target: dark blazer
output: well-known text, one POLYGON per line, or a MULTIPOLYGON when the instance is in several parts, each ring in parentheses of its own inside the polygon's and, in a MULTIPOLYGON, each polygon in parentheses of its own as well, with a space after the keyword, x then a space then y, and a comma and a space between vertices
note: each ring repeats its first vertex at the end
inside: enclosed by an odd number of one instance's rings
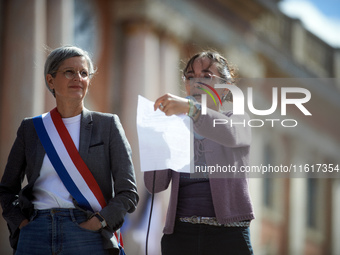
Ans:
MULTIPOLYGON (((110 237, 110 234, 121 227, 124 221, 124 217, 127 212, 132 213, 135 209, 138 202, 138 197, 133 164, 131 158, 131 149, 124 132, 123 128, 117 115, 95 112, 84 109, 81 118, 79 152, 82 158, 92 173, 102 191, 108 205, 100 212, 107 222, 108 226, 104 231, 104 236, 110 237)), ((0 184, 0 200, 3 211, 3 217, 7 222, 10 233, 11 246, 15 248, 18 240, 20 223, 25 219, 29 219, 34 210, 33 205, 31 202, 33 198, 32 189, 36 180, 39 176, 45 152, 36 132, 32 118, 26 118, 22 122, 18 130, 16 139, 10 153, 3 177, 0 184), (25 175, 26 175, 28 183, 23 189, 22 182, 25 175)), ((106 248, 111 248, 111 243, 105 243, 106 248)))

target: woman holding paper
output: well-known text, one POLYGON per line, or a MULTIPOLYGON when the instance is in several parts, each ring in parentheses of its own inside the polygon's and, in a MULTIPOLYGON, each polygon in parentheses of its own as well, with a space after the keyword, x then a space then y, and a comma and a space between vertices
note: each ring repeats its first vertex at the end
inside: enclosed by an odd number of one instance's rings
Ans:
POLYGON ((114 234, 123 224, 125 214, 135 211, 138 200, 134 171, 131 156, 131 150, 118 117, 114 115, 90 111, 84 107, 84 100, 90 85, 91 78, 95 72, 92 62, 87 52, 74 46, 64 46, 51 51, 45 63, 45 84, 56 99, 56 108, 50 112, 33 118, 24 119, 19 128, 0 185, 0 198, 4 219, 8 222, 11 246, 16 250, 16 254, 119 254, 118 239, 114 234), (21 187, 23 178, 26 174, 28 185, 21 187))
MULTIPOLYGON (((213 125, 216 119, 241 123, 249 117, 245 116, 233 115, 232 111, 222 112, 212 98, 207 94, 215 84, 228 83, 234 83, 235 70, 230 67, 226 59, 216 52, 202 52, 193 56, 188 62, 183 71, 183 75, 186 91, 188 97, 183 98, 169 94, 163 95, 155 101, 154 108, 162 111, 168 116, 175 114, 186 114, 192 118, 194 127, 194 154, 195 174, 181 173, 171 170, 152 171, 144 173, 145 184, 149 192, 160 192, 168 188, 170 181, 172 181, 171 194, 165 226, 161 244, 163 255, 174 254, 196 254, 253 254, 249 232, 250 221, 254 219, 254 215, 248 189, 248 183, 246 178, 233 178, 235 173, 225 174, 216 174, 203 171, 211 166, 229 167, 229 169, 237 169, 249 163, 249 153, 251 136, 250 127, 242 125, 213 125), (205 113, 201 113, 203 97, 206 102, 207 108, 205 113), (195 169, 204 170, 199 174, 195 169)), ((221 101, 232 101, 232 96, 227 88, 215 89, 221 101)))

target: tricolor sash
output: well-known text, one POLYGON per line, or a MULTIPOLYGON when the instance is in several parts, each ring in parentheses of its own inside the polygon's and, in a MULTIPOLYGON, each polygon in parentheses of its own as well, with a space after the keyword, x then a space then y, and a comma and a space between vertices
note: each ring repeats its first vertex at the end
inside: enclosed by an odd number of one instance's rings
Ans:
POLYGON ((61 180, 71 195, 82 208, 95 212, 99 211, 106 206, 106 202, 98 184, 80 155, 67 129, 62 120, 61 116, 56 107, 50 112, 33 118, 34 125, 40 140, 45 150, 48 157, 61 180))

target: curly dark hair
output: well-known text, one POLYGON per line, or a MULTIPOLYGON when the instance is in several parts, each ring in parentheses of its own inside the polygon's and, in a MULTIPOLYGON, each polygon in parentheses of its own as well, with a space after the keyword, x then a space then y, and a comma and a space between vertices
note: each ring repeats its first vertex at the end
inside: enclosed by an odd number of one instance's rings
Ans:
MULTIPOLYGON (((219 73, 219 75, 224 81, 229 83, 234 84, 237 76, 237 72, 236 68, 228 63, 227 59, 223 57, 220 53, 213 51, 203 51, 196 54, 190 58, 182 72, 183 74, 183 78, 185 78, 187 74, 187 72, 193 69, 193 65, 196 59, 206 58, 210 59, 210 63, 209 67, 215 63, 216 63, 217 69, 219 73)), ((232 95, 233 94, 229 93, 227 99, 226 97, 226 101, 232 101, 232 95)))

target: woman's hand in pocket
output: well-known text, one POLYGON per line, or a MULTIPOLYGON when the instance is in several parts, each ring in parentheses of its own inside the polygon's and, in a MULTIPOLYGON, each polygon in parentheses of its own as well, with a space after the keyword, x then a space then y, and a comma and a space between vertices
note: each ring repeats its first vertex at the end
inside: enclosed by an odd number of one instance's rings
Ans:
POLYGON ((29 222, 26 218, 25 220, 23 220, 19 226, 19 230, 20 229, 27 225, 29 222))
POLYGON ((101 229, 102 227, 101 223, 98 218, 94 217, 93 217, 88 220, 79 224, 80 227, 93 231, 97 231, 101 229))

